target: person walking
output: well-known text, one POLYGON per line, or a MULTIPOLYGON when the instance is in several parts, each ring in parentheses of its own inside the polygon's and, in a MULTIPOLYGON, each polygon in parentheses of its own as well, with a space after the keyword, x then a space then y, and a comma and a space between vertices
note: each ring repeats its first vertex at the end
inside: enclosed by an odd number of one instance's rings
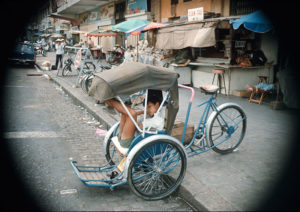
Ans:
POLYGON ((94 43, 90 37, 88 42, 89 48, 93 48, 94 47, 94 43))
POLYGON ((55 66, 57 70, 58 68, 58 64, 60 60, 60 68, 62 68, 62 63, 63 65, 62 59, 64 52, 64 44, 62 42, 63 39, 57 39, 56 42, 57 42, 56 45, 56 61, 55 66))

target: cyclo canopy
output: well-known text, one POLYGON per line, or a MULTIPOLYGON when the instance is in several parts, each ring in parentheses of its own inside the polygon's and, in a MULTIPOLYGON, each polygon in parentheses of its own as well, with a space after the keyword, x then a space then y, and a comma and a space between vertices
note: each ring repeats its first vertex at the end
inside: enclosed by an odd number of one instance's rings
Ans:
POLYGON ((89 95, 94 97, 96 100, 103 101, 113 98, 117 96, 128 96, 132 94, 143 90, 150 89, 154 89, 158 90, 169 91, 169 95, 170 94, 167 106, 166 119, 165 126, 167 134, 170 133, 172 128, 179 108, 178 103, 178 83, 177 81, 178 75, 175 71, 164 68, 136 62, 128 62, 117 67, 100 73, 96 73, 89 91, 89 95))

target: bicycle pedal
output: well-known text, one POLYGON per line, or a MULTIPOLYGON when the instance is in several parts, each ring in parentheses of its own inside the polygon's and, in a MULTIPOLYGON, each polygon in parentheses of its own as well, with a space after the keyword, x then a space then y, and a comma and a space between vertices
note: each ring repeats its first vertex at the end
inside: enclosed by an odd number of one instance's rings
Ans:
POLYGON ((116 171, 113 171, 109 174, 108 172, 107 175, 110 179, 114 179, 115 177, 119 175, 120 174, 116 171))

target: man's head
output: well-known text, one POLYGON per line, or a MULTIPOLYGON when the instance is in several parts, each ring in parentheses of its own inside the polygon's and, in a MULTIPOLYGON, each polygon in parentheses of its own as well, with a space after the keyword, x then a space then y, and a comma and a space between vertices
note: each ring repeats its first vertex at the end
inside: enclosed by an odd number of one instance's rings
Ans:
POLYGON ((163 99, 162 91, 160 90, 155 90, 149 89, 148 92, 148 96, 147 109, 147 113, 151 116, 153 116, 157 111, 163 99))

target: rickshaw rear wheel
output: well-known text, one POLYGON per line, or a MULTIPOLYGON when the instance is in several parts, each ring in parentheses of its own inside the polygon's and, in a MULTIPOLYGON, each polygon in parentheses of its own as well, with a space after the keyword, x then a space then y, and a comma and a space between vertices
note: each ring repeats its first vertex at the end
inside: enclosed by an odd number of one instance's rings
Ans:
POLYGON ((212 149, 216 152, 222 154, 227 154, 233 152, 241 143, 244 137, 246 130, 246 116, 243 110, 239 105, 231 103, 226 103, 228 104, 220 105, 218 114, 217 112, 213 112, 208 123, 208 138, 211 146, 216 146, 212 149))
POLYGON ((159 140, 155 140, 151 141, 138 150, 131 161, 128 168, 128 182, 131 189, 136 195, 146 200, 157 200, 162 199, 172 194, 179 186, 184 178, 187 162, 185 151, 180 142, 177 143, 172 140, 163 139, 159 140))
POLYGON ((118 163, 122 158, 122 157, 118 152, 116 149, 116 148, 112 142, 111 138, 116 135, 118 134, 119 128, 119 123, 114 130, 109 136, 109 137, 104 147, 105 155, 107 161, 110 165, 114 165, 118 163))

